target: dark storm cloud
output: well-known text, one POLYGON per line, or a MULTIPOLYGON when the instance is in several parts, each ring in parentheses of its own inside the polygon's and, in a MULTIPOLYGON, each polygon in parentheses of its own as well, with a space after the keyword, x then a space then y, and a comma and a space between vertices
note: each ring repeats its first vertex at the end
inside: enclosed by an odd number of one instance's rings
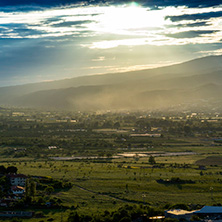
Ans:
MULTIPOLYGON (((133 1, 129 0, 116 0, 118 1, 112 0, 108 1, 102 0, 87 0, 85 1, 77 0, 29 0, 4 0, 0 1, 0 6, 28 5, 47 6, 54 6, 65 5, 70 4, 85 3, 85 5, 102 4, 114 4, 129 3, 133 1)), ((169 1, 163 0, 158 0, 154 1, 146 0, 138 0, 137 2, 143 5, 150 6, 148 7, 169 6, 178 6, 185 5, 189 7, 206 7, 219 5, 221 4, 221 0, 167 0, 169 1)))
POLYGON ((165 35, 168 37, 177 38, 193 38, 198 37, 204 34, 211 34, 219 31, 203 30, 205 31, 193 31, 181 32, 173 34, 169 34, 165 35))
POLYGON ((54 27, 67 27, 74 26, 78 25, 79 26, 83 24, 87 24, 93 22, 90 20, 85 20, 81 21, 71 21, 63 22, 51 25, 54 27))
POLYGON ((192 21, 199 20, 206 20, 211 18, 215 18, 222 17, 222 11, 218 11, 220 12, 212 12, 204 13, 192 14, 188 14, 176 16, 166 16, 165 19, 169 19, 173 22, 179 22, 185 20, 194 20, 192 21))

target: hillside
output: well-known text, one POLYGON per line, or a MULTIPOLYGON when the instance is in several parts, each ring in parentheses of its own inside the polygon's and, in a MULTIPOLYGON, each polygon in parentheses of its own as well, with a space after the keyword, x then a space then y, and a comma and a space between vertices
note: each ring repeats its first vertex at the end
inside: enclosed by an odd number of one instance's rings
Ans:
POLYGON ((40 108, 87 110, 100 110, 109 109, 113 110, 126 109, 154 109, 167 108, 173 106, 180 106, 183 104, 198 104, 200 107, 213 104, 220 107, 222 103, 220 96, 222 92, 222 56, 213 56, 211 57, 206 57, 171 66, 132 72, 101 75, 87 76, 44 83, 30 84, 19 86, 4 87, 0 88, 0 104, 5 105, 11 105, 40 108))

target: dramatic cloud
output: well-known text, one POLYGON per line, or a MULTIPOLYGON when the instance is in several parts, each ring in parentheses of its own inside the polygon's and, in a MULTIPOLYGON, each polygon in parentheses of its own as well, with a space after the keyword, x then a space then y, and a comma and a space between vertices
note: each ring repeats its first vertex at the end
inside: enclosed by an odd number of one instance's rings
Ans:
POLYGON ((83 21, 70 21, 58 23, 51 25, 54 27, 65 27, 76 26, 80 27, 80 25, 91 23, 93 21, 87 20, 83 21))
POLYGON ((211 12, 195 14, 187 14, 176 16, 166 16, 166 19, 169 19, 174 22, 182 21, 186 20, 190 20, 194 21, 199 20, 205 20, 215 18, 222 17, 222 11, 217 11, 219 12, 211 12))
POLYGON ((205 30, 201 31, 193 31, 181 32, 172 34, 168 34, 165 36, 176 38, 191 38, 200 37, 201 35, 210 34, 217 32, 220 32, 218 31, 205 30))
POLYGON ((176 25, 179 27, 196 27, 209 26, 210 24, 206 22, 193 22, 195 23, 184 24, 176 25))
MULTIPOLYGON (((46 0, 48 1, 42 0, 3 0, 0 2, 0 6, 28 5, 35 4, 33 5, 50 6, 57 6, 73 4, 77 4, 81 3, 87 5, 104 4, 108 5, 109 4, 117 4, 115 5, 129 3, 132 1, 128 0, 112 0, 108 1, 100 0, 87 0, 83 1, 79 0, 46 0)), ((169 1, 161 0, 156 0, 154 5, 153 1, 147 0, 138 0, 137 2, 142 5, 144 6, 156 8, 155 7, 165 6, 163 7, 172 6, 185 6, 183 5, 190 7, 209 7, 216 6, 221 4, 221 0, 215 0, 211 1, 207 0, 194 0, 190 1, 184 0, 167 0, 169 1)))
POLYGON ((222 7, 219 1, 193 0, 195 1, 172 0, 166 1, 162 0, 152 1, 138 1, 137 3, 129 1, 93 1, 51 0, 47 1, 43 0, 9 0, 0 2, 0 41, 1 45, 0 54, 0 85, 7 85, 67 78, 82 75, 141 69, 180 62, 204 55, 221 54, 222 18, 222 7))

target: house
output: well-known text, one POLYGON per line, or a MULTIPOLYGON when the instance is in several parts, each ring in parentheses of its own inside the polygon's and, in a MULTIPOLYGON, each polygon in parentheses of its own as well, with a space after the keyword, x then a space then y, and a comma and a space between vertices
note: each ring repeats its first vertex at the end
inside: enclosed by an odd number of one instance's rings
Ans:
POLYGON ((15 202, 16 201, 14 197, 13 199, 12 196, 9 196, 3 199, 0 199, 0 207, 8 207, 12 206, 15 202))
POLYGON ((143 134, 130 134, 130 137, 148 137, 157 138, 161 137, 161 134, 152 134, 147 133, 143 134))
POLYGON ((180 209, 174 209, 166 211, 165 212, 165 217, 168 218, 174 218, 180 220, 190 220, 191 218, 191 217, 195 211, 188 211, 180 209))
POLYGON ((161 132, 162 131, 162 127, 151 127, 150 131, 153 132, 161 132))
POLYGON ((201 170, 207 170, 206 166, 200 165, 198 169, 201 170))
POLYGON ((57 146, 48 146, 49 151, 50 150, 53 149, 57 149, 57 146))
POLYGON ((9 218, 16 217, 27 218, 31 218, 33 216, 33 212, 25 211, 1 211, 0 213, 0 217, 5 217, 9 218))
POLYGON ((168 218, 175 218, 179 220, 191 220, 189 219, 193 216, 191 215, 196 215, 201 218, 208 218, 208 220, 215 220, 222 219, 222 206, 205 206, 199 210, 189 211, 178 209, 176 209, 165 211, 165 217, 168 218))
POLYGON ((199 210, 195 211, 195 214, 202 217, 216 218, 220 218, 221 220, 222 216, 222 206, 205 206, 199 210))
POLYGON ((26 183, 27 176, 22 174, 9 174, 8 176, 10 180, 11 185, 14 186, 19 186, 24 187, 26 183))
POLYGON ((8 204, 7 203, 4 199, 0 201, 0 207, 8 207, 8 204))
POLYGON ((21 152, 26 151, 26 148, 14 148, 14 151, 17 152, 21 152))
POLYGON ((21 195, 25 193, 25 188, 20 186, 11 186, 11 189, 12 193, 16 195, 16 194, 21 195))

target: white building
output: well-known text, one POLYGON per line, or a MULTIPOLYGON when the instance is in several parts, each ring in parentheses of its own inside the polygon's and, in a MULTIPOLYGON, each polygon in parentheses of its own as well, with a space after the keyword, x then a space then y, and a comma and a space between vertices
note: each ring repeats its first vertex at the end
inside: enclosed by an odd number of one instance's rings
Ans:
POLYGON ((26 182, 27 176, 26 176, 22 174, 10 174, 9 176, 10 182, 12 186, 19 186, 24 187, 26 182))

